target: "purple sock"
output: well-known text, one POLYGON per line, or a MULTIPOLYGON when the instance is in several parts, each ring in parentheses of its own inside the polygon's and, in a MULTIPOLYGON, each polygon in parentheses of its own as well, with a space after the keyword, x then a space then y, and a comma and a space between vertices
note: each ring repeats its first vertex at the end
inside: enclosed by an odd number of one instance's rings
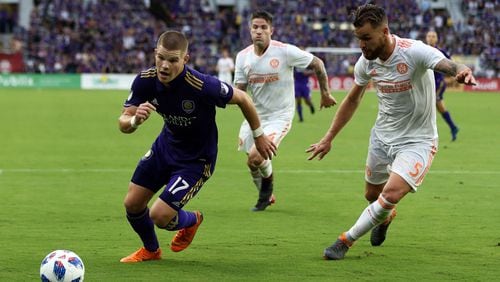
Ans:
POLYGON ((447 111, 443 113, 442 112, 442 116, 443 118, 452 130, 455 128, 456 128, 456 126, 453 121, 449 112, 447 111))
POLYGON ((154 230, 154 225, 149 215, 149 210, 147 207, 143 212, 136 214, 132 214, 127 211, 127 219, 134 230, 138 234, 142 241, 144 246, 147 250, 152 252, 156 251, 159 247, 159 243, 156 234, 154 230))
POLYGON ((197 221, 196 214, 193 212, 185 211, 181 209, 178 212, 177 216, 169 223, 165 229, 172 231, 177 230, 183 229, 184 228, 193 226, 197 221))

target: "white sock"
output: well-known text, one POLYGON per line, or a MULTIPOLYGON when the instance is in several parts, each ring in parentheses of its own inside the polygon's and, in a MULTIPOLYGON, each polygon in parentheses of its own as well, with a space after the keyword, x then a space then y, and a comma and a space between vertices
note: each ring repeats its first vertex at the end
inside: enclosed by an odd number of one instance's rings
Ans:
POLYGON ((357 221, 346 233, 347 239, 350 241, 355 241, 361 237, 369 231, 375 226, 383 222, 389 215, 395 206, 395 204, 389 202, 384 198, 380 195, 377 201, 370 204, 362 213, 357 221))
POLYGON ((270 160, 264 160, 259 166, 258 168, 263 178, 267 178, 271 176, 273 172, 272 169, 272 164, 270 160))
POLYGON ((250 170, 250 173, 252 177, 254 183, 258 191, 260 191, 261 184, 262 180, 262 176, 259 170, 259 169, 255 170, 250 170))

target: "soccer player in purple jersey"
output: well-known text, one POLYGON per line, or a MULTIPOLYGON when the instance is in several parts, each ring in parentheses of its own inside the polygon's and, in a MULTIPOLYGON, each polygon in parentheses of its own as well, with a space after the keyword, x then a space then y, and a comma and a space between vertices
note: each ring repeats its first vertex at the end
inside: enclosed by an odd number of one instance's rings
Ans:
MULTIPOLYGON (((445 106, 444 101, 444 94, 446 87, 445 75, 439 72, 434 72, 435 83, 436 87, 436 106, 439 112, 450 128, 452 137, 452 141, 456 140, 459 129, 453 121, 449 112, 445 106)), ((443 53, 446 58, 450 59, 450 56, 442 49, 438 48, 437 44, 438 42, 438 37, 436 31, 429 31, 426 35, 426 43, 434 47, 443 53)))
POLYGON ((294 79, 295 93, 296 107, 300 122, 303 122, 303 118, 302 101, 310 108, 311 114, 315 114, 315 109, 313 104, 311 100, 311 91, 309 87, 309 76, 315 74, 313 70, 306 69, 302 69, 294 68, 294 79))
POLYGON ((175 252, 183 251, 191 243, 204 216, 198 211, 190 212, 182 208, 193 198, 212 174, 216 163, 218 134, 215 119, 217 106, 223 108, 228 104, 237 104, 252 128, 256 146, 263 158, 270 159, 276 152, 276 147, 260 127, 260 120, 250 98, 243 91, 236 89, 212 76, 203 74, 185 65, 189 59, 187 38, 182 33, 175 31, 166 31, 159 37, 155 51, 155 67, 141 72, 133 81, 130 94, 124 105, 119 121, 119 128, 124 133, 132 133, 149 118, 153 112, 157 112, 164 120, 164 126, 150 149, 139 162, 131 179, 124 202, 128 221, 143 242, 143 247, 120 261, 127 263, 161 259, 161 251, 154 227, 177 232, 172 240, 170 248, 175 252), (149 210, 148 203, 152 198, 165 184, 165 188, 149 210))

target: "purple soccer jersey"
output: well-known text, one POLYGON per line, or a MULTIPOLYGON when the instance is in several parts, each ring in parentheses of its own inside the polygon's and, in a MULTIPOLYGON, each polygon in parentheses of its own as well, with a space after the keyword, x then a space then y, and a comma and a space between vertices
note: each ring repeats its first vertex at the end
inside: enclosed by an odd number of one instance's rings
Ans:
POLYGON ((231 99, 233 94, 232 88, 214 77, 200 73, 186 66, 183 72, 166 86, 159 82, 156 76, 156 69, 152 68, 142 72, 136 77, 132 85, 131 94, 123 106, 138 106, 142 103, 148 101, 156 107, 157 113, 164 119, 164 126, 156 142, 172 159, 182 161, 201 159, 215 159, 217 154, 217 129, 215 119, 217 106, 224 108, 231 99))
MULTIPOLYGON (((435 70, 434 74, 436 89, 436 100, 438 101, 443 100, 444 90, 445 92, 446 87, 446 83, 444 78, 445 76, 444 74, 436 71, 435 70)), ((450 59, 450 57, 445 51, 437 47, 435 48, 442 52, 446 58, 450 59)))
POLYGON ((166 188, 159 197, 175 209, 180 209, 197 193, 203 184, 212 174, 216 161, 218 136, 216 122, 216 107, 224 108, 234 95, 232 87, 214 77, 200 73, 186 66, 182 73, 167 85, 162 84, 157 78, 156 68, 152 68, 142 72, 136 77, 132 85, 131 92, 124 106, 138 106, 142 103, 148 101, 156 107, 156 112, 164 119, 164 125, 160 133, 152 145, 150 150, 139 162, 132 178, 132 182, 156 192, 165 184, 166 188))
POLYGON ((308 84, 309 80, 309 76, 302 71, 300 70, 295 69, 294 72, 295 98, 301 97, 306 98, 310 97, 310 89, 308 84))

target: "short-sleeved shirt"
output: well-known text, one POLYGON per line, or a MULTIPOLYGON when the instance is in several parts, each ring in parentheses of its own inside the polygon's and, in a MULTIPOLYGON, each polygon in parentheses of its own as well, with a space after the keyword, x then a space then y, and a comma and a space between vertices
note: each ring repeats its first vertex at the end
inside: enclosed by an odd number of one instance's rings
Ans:
POLYGON ((435 96, 435 84, 432 70, 438 62, 445 58, 443 54, 436 49, 419 41, 392 36, 396 41, 395 48, 390 57, 385 61, 378 59, 368 60, 362 55, 358 60, 355 66, 355 84, 365 86, 372 80, 378 96, 378 115, 372 132, 385 144, 390 145, 418 142, 423 140, 432 141, 438 138, 436 123, 435 96))
POLYGON ((295 101, 293 71, 294 67, 305 68, 310 64, 313 58, 312 54, 292 45, 273 40, 271 40, 270 44, 265 53, 260 56, 255 54, 253 45, 249 46, 238 53, 236 59, 234 83, 235 85, 239 83, 247 84, 252 96, 253 101, 260 117, 265 120, 277 117, 288 119, 292 119, 295 112, 295 101))
POLYGON ((218 135, 216 123, 216 107, 224 108, 234 95, 232 87, 212 76, 203 74, 186 66, 181 74, 167 85, 162 84, 157 78, 157 69, 153 68, 143 71, 133 81, 130 94, 124 105, 125 107, 132 106, 138 106, 142 103, 148 101, 156 107, 156 112, 164 119, 164 125, 155 143, 161 147, 162 151, 167 153, 169 159, 176 161, 207 160, 215 160, 217 155, 217 149, 218 135))

